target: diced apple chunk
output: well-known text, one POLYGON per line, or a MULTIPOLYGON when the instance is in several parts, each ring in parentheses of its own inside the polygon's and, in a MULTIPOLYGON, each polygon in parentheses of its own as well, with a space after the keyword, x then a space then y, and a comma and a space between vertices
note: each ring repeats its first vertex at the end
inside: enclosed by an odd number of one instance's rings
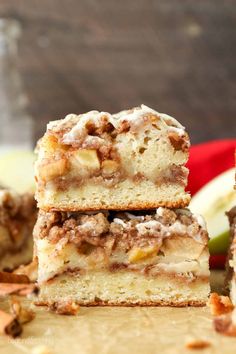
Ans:
POLYGON ((66 160, 64 159, 59 159, 61 160, 54 161, 48 164, 44 165, 40 167, 40 176, 43 180, 48 181, 53 179, 64 174, 66 170, 67 166, 66 160))
POLYGON ((58 146, 58 142, 56 138, 57 137, 55 137, 51 135, 50 135, 48 136, 47 136, 43 139, 42 144, 44 147, 45 151, 47 151, 52 152, 56 150, 58 146))
POLYGON ((42 141, 42 145, 44 149, 46 155, 50 156, 52 154, 56 151, 63 150, 61 151, 66 151, 70 148, 69 147, 68 145, 64 145, 59 143, 57 138, 55 136, 51 135, 48 135, 44 137, 42 141))
POLYGON ((102 167, 103 173, 107 175, 111 175, 112 174, 118 170, 119 165, 116 161, 112 160, 104 160, 102 163, 102 167))
POLYGON ((132 248, 130 252, 129 253, 129 262, 133 263, 137 262, 141 260, 148 259, 146 258, 153 257, 158 251, 158 247, 156 246, 149 246, 141 248, 136 247, 132 248))
POLYGON ((83 149, 76 151, 74 154, 74 158, 76 158, 81 165, 88 168, 95 169, 99 169, 100 167, 100 163, 97 155, 97 151, 93 149, 83 149))

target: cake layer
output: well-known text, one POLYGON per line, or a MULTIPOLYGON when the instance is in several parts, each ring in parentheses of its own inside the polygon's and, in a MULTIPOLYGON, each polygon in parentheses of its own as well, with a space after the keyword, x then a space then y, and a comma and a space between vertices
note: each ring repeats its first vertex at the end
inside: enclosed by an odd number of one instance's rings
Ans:
POLYGON ((38 158, 36 165, 36 176, 37 188, 36 197, 40 208, 46 210, 82 211, 107 209, 112 210, 148 209, 161 206, 174 207, 183 207, 189 204, 190 196, 185 191, 188 173, 185 164, 188 158, 189 144, 189 138, 182 125, 173 118, 142 105, 136 108, 113 115, 105 112, 92 111, 81 115, 68 115, 65 119, 49 123, 46 133, 39 143, 38 158))
POLYGON ((134 188, 133 182, 127 180, 122 182, 118 185, 111 189, 100 185, 96 185, 88 183, 87 184, 79 188, 70 187, 67 191, 47 191, 44 195, 44 201, 47 206, 46 209, 51 210, 72 211, 78 208, 78 203, 81 210, 93 211, 102 209, 119 210, 130 210, 155 209, 157 205, 159 206, 172 207, 176 207, 188 205, 189 201, 189 196, 184 193, 182 187, 177 184, 167 185, 163 185, 158 188, 150 181, 140 181, 138 188, 134 188))
POLYGON ((38 304, 56 307, 60 302, 69 301, 74 301, 82 305, 97 306, 111 305, 114 306, 130 306, 134 305, 145 306, 202 306, 206 304, 210 290, 208 277, 199 277, 194 279, 187 275, 180 277, 170 274, 160 274, 154 277, 127 271, 118 271, 113 273, 102 270, 81 275, 69 274, 61 275, 41 285, 38 304))
POLYGON ((23 263, 27 263, 31 261, 33 253, 33 240, 32 233, 36 218, 36 203, 32 194, 28 194, 20 195, 12 191, 5 189, 1 189, 0 192, 0 270, 11 270, 23 263))
MULTIPOLYGON (((35 255, 38 261, 38 281, 43 290, 40 298, 43 302, 52 289, 52 294, 58 285, 60 287, 59 296, 66 297, 74 294, 78 284, 76 301, 84 304, 85 300, 79 297, 81 293, 86 294, 86 283, 89 291, 94 288, 93 299, 99 296, 105 304, 138 303, 143 304, 147 303, 149 290, 153 286, 154 296, 149 299, 150 304, 158 304, 165 303, 164 299, 167 295, 167 303, 174 303, 179 290, 190 288, 175 305, 195 303, 196 299, 193 295, 195 286, 203 287, 203 293, 207 288, 207 281, 209 277, 209 256, 207 244, 208 240, 208 235, 202 218, 194 215, 187 209, 179 209, 171 210, 161 207, 150 213, 140 212, 120 212, 112 213, 104 212, 85 214, 77 213, 54 212, 48 213, 41 210, 34 230, 35 246, 35 255), (119 301, 119 291, 113 296, 105 298, 106 290, 109 295, 119 278, 123 295, 119 301), (165 284, 166 280, 175 287, 177 282, 184 283, 169 297, 165 292, 169 285, 165 284), (102 298, 99 294, 104 285, 98 283, 90 284, 96 277, 101 280, 103 276, 105 287, 111 282, 108 289, 104 288, 102 298), (71 287, 61 286, 60 279, 69 276, 69 283, 74 290, 70 293, 71 287), (126 286, 131 292, 132 296, 125 292, 126 286), (138 284, 144 287, 137 292, 138 284)), ((93 304, 94 300, 88 297, 86 304, 93 304)), ((199 298, 199 304, 204 302, 206 297, 199 298)))

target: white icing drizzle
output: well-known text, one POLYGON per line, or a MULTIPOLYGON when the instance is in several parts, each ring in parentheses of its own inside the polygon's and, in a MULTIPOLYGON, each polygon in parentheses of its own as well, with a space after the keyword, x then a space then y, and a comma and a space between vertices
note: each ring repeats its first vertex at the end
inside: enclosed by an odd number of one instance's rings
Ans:
MULTIPOLYGON (((197 242, 202 243, 202 239, 201 232, 202 230, 206 230, 206 226, 203 218, 199 215, 192 215, 192 216, 195 221, 200 226, 199 233, 192 233, 192 224, 186 225, 177 219, 172 225, 165 225, 161 222, 157 220, 151 220, 143 222, 145 216, 137 216, 127 212, 124 213, 130 220, 135 219, 139 221, 135 226, 139 234, 143 235, 148 232, 152 232, 154 233, 158 232, 162 238, 169 237, 174 234, 184 235, 188 235, 193 238, 197 242)), ((125 221, 119 218, 114 218, 114 222, 120 225, 125 229, 129 227, 129 221, 125 221)), ((186 209, 177 209, 179 214, 187 215, 190 216, 191 212, 186 209)), ((161 217, 163 215, 165 208, 160 207, 156 210, 156 214, 161 217)))
POLYGON ((135 226, 139 234, 144 234, 148 231, 156 231, 157 229, 161 229, 162 226, 161 223, 155 220, 151 220, 146 222, 140 223, 135 226))
POLYGON ((166 123, 167 121, 171 122, 173 126, 170 128, 178 129, 176 130, 180 131, 184 130, 184 128, 177 120, 170 116, 166 114, 160 113, 147 106, 143 104, 139 107, 136 107, 130 110, 124 110, 120 112, 113 115, 113 117, 117 120, 121 120, 121 121, 125 120, 130 121, 134 121, 138 120, 146 114, 150 114, 150 113, 158 117, 164 124, 164 125, 168 125, 166 123))
POLYGON ((82 135, 86 136, 87 134, 86 124, 92 121, 97 126, 99 126, 101 117, 106 117, 109 123, 112 124, 116 130, 123 121, 127 121, 138 127, 141 131, 143 128, 142 119, 148 114, 152 114, 156 117, 159 124, 159 128, 162 130, 174 131, 181 136, 185 133, 185 129, 177 120, 170 116, 162 113, 159 113, 151 108, 142 104, 140 107, 136 107, 132 109, 122 111, 118 113, 112 115, 107 112, 100 112, 95 110, 79 115, 71 114, 67 115, 64 119, 50 122, 47 127, 48 130, 53 130, 58 131, 64 126, 71 122, 75 125, 68 131, 70 132, 65 133, 62 140, 66 144, 70 144, 81 138, 82 135))
POLYGON ((161 215, 162 217, 165 209, 162 207, 160 207, 156 209, 156 214, 161 217, 161 215))
POLYGON ((79 120, 77 119, 81 116, 79 115, 73 114, 69 114, 63 119, 52 121, 50 121, 47 125, 47 129, 50 130, 50 129, 53 130, 55 128, 59 129, 61 127, 67 123, 68 122, 70 122, 74 120, 79 120))
POLYGON ((131 220, 134 219, 139 220, 141 220, 139 221, 144 220, 144 216, 140 216, 134 215, 128 212, 123 213, 131 220))
POLYGON ((199 214, 195 214, 194 216, 198 223, 202 228, 202 229, 207 230, 205 219, 199 214))
POLYGON ((136 228, 140 234, 144 234, 148 231, 154 232, 158 230, 160 230, 160 234, 161 233, 163 238, 166 237, 171 236, 171 234, 175 233, 182 234, 186 233, 186 226, 184 225, 179 221, 178 220, 174 222, 171 226, 166 226, 164 225, 160 222, 156 220, 150 220, 150 221, 142 223, 136 225, 136 228))
POLYGON ((127 227, 127 225, 122 219, 118 218, 114 218, 113 222, 114 222, 120 225, 125 228, 127 227))
POLYGON ((64 134, 63 141, 66 144, 68 144, 75 140, 85 132, 86 135, 86 124, 91 121, 98 123, 101 118, 105 116, 107 117, 110 122, 112 120, 112 116, 108 113, 106 112, 90 111, 90 112, 80 115, 79 114, 79 119, 75 126, 71 129, 68 133, 64 134))

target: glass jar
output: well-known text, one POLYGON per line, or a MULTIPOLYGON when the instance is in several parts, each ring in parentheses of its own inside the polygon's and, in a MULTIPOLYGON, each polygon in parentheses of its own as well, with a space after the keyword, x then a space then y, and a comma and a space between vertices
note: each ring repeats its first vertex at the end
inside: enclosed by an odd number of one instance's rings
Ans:
POLYGON ((0 19, 0 153, 11 150, 24 149, 32 149, 33 145, 33 122, 27 111, 27 98, 24 92, 21 77, 17 66, 18 46, 18 41, 21 34, 21 28, 19 22, 11 19, 0 19))

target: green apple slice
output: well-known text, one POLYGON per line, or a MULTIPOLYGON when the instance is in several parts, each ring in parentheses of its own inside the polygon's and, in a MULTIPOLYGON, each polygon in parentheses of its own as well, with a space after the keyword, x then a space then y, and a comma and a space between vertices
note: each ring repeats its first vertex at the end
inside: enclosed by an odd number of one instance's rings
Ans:
POLYGON ((211 254, 219 254, 226 253, 229 242, 229 225, 227 217, 225 213, 231 209, 236 203, 236 192, 233 188, 235 181, 235 169, 233 168, 221 174, 204 186, 192 199, 190 206, 192 212, 203 215, 206 221, 210 239, 209 246, 211 254))
POLYGON ((33 151, 27 150, 14 150, 9 152, 5 152, 0 155, 0 185, 11 188, 20 193, 29 192, 35 192, 34 171, 34 164, 36 156, 33 151))
POLYGON ((210 239, 209 244, 209 248, 210 254, 226 254, 229 246, 229 230, 215 237, 210 239))

